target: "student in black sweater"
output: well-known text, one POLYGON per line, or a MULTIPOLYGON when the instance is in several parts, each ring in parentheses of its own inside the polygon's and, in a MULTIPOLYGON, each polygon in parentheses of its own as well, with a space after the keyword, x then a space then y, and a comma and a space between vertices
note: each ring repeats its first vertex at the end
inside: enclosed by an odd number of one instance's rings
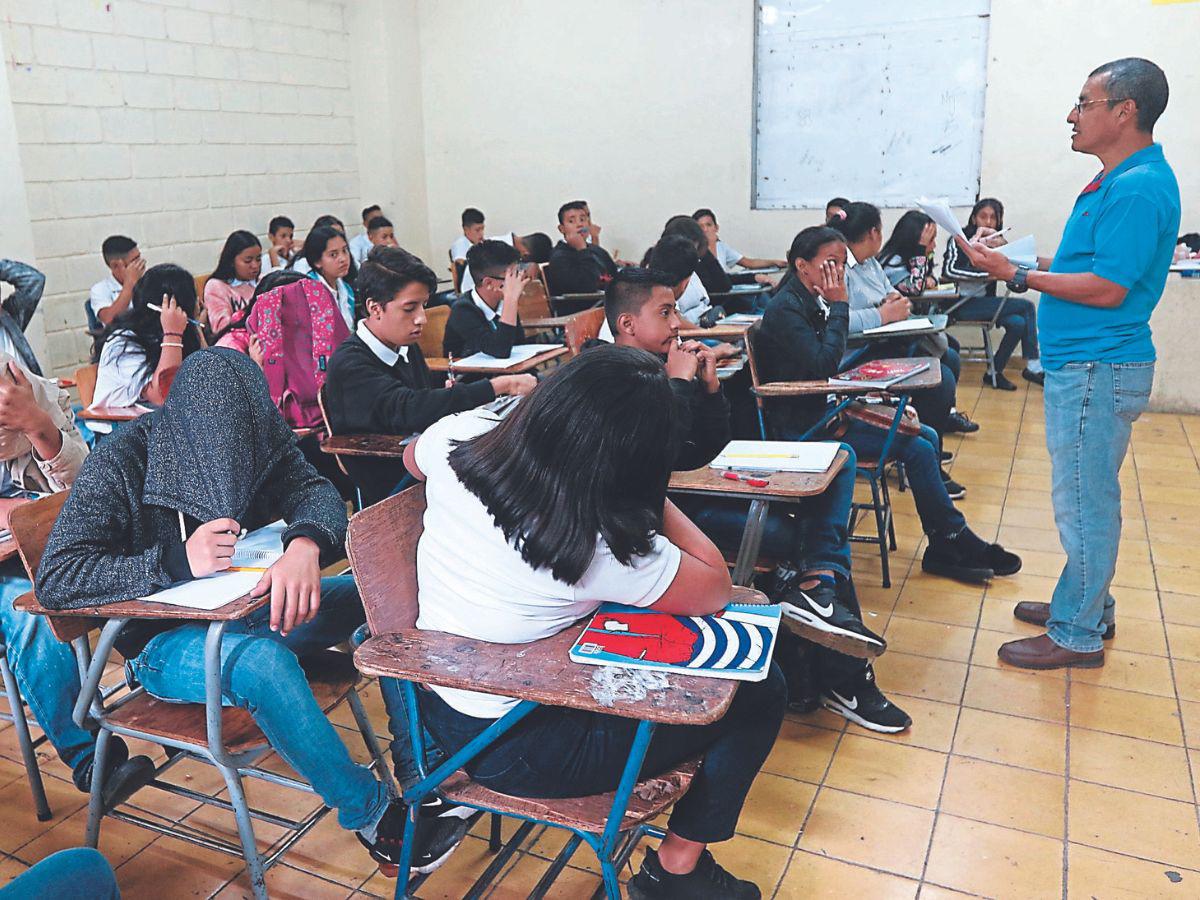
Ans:
POLYGON ((549 292, 555 296, 578 293, 588 293, 603 290, 616 273, 617 267, 610 255, 601 247, 594 243, 588 243, 590 220, 586 204, 579 200, 562 205, 558 212, 559 230, 563 238, 552 251, 546 271, 549 292))
POLYGON ((513 346, 523 343, 525 335, 519 321, 519 298, 530 277, 519 269, 520 255, 514 247, 501 241, 483 240, 469 249, 466 259, 475 286, 452 304, 443 339, 443 348, 446 355, 460 358, 483 352, 496 358, 509 358, 513 346))
MULTIPOLYGON (((422 261, 400 248, 377 248, 363 264, 358 281, 358 294, 366 317, 359 320, 355 334, 344 341, 331 358, 324 389, 325 405, 334 435, 369 434, 407 435, 423 431, 442 417, 487 403, 500 394, 527 394, 537 382, 532 375, 503 375, 487 380, 445 386, 429 372, 417 342, 426 320, 424 305, 436 287, 437 277, 422 261)), ((366 504, 377 502, 392 493, 405 477, 401 461, 354 456, 344 461, 366 504)))

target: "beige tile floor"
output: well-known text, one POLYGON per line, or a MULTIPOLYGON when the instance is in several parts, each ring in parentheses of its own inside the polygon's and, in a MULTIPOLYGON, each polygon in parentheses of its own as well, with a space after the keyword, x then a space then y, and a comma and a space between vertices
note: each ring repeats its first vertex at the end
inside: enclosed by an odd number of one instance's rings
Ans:
MULTIPOLYGON (((776 897, 923 897, 1200 897, 1200 829, 1197 804, 1200 763, 1200 529, 1200 416, 1146 415, 1136 426, 1132 453, 1122 473, 1125 525, 1115 586, 1121 625, 1103 670, 1030 674, 1001 666, 994 653, 1001 641, 1036 631, 1011 619, 1011 606, 1020 599, 1047 599, 1063 559, 1052 520, 1040 390, 1022 385, 1016 395, 978 389, 978 370, 968 366, 958 400, 984 425, 981 433, 955 441, 954 476, 969 487, 961 506, 976 530, 1024 554, 1021 574, 977 589, 921 574, 921 535, 909 495, 896 495, 899 552, 894 557, 892 589, 880 588, 878 560, 856 545, 856 577, 868 622, 889 639, 890 650, 877 664, 880 683, 915 719, 909 734, 878 737, 825 713, 790 717, 745 809, 737 838, 716 850, 720 860, 776 897)), ((233 859, 109 820, 101 841, 127 898, 247 896, 243 867, 233 859)), ((34 820, 10 727, 0 732, 0 882, 54 850, 81 843, 84 803, 56 759, 42 754, 55 818, 44 825, 34 820)), ((330 817, 299 845, 268 876, 272 897, 390 896, 394 883, 377 874, 357 845, 330 817)), ((473 835, 419 893, 423 897, 458 897, 489 861, 485 840, 473 835)), ((541 833, 507 869, 490 898, 524 897, 561 844, 560 833, 541 833)), ((185 803, 146 800, 153 812, 233 835, 229 817, 185 803)), ((599 882, 586 853, 581 850, 552 895, 582 898, 599 882)), ((294 799, 253 784, 254 800, 275 810, 298 812, 294 799)), ((197 768, 179 773, 194 785, 212 785, 213 772, 197 768)), ((382 726, 381 706, 372 687, 367 705, 382 726)), ((334 717, 341 727, 351 723, 344 708, 334 717)))

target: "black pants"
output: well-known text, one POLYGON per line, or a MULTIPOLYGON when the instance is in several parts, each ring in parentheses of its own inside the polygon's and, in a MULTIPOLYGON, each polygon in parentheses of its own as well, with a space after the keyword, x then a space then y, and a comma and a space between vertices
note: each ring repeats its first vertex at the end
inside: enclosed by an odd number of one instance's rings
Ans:
MULTIPOLYGON (((720 720, 706 726, 662 725, 657 728, 643 763, 642 776, 656 775, 702 753, 704 758, 688 792, 674 807, 668 827, 682 838, 707 844, 732 838, 747 792, 772 748, 786 711, 786 684, 780 669, 773 663, 765 681, 740 684, 728 711, 720 720)), ((559 707, 539 707, 466 767, 473 779, 491 790, 527 798, 559 798, 585 796, 616 789, 638 725, 638 720, 559 707)), ((423 722, 446 754, 454 753, 490 725, 492 720, 472 718, 452 709, 432 691, 418 691, 423 722)))

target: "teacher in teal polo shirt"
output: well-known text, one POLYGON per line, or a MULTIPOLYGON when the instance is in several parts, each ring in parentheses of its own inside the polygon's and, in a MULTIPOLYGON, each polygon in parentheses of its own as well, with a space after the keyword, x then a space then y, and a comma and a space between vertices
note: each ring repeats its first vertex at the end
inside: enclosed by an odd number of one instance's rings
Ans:
POLYGON ((1027 286, 1042 292, 1038 315, 1045 379, 1046 437, 1052 464, 1052 496, 1056 522, 1067 560, 1049 603, 1021 602, 1014 611, 1018 619, 1047 627, 1046 634, 1003 644, 998 654, 1005 663, 1026 668, 1098 667, 1104 664, 1103 641, 1115 634, 1115 602, 1109 590, 1116 566, 1121 527, 1119 471, 1129 446, 1132 424, 1148 405, 1156 360, 1149 320, 1165 286, 1180 222, 1180 198, 1176 178, 1151 132, 1168 101, 1168 84, 1162 69, 1148 60, 1126 57, 1093 70, 1066 120, 1073 126, 1072 150, 1098 157, 1103 168, 1079 194, 1053 260, 1039 258, 1037 270, 1016 267, 1002 255, 979 244, 960 242, 974 265, 1019 290, 1027 286))

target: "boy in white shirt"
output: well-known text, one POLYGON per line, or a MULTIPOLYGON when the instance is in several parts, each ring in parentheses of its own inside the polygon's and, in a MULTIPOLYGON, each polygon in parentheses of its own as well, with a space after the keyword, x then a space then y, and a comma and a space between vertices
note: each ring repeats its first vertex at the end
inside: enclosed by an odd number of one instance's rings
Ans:
POLYGON ((382 208, 377 204, 364 208, 361 213, 361 218, 364 231, 349 241, 349 250, 357 265, 361 265, 369 253, 373 245, 370 235, 370 222, 377 217, 382 217, 382 208))
POLYGON ((740 266, 745 269, 787 268, 787 260, 754 258, 747 257, 719 239, 719 227, 712 209, 702 208, 695 211, 692 216, 700 226, 708 240, 709 249, 725 271, 730 273, 735 267, 740 266))
POLYGON ((111 273, 106 278, 93 285, 90 291, 88 303, 92 312, 103 326, 107 326, 129 306, 134 286, 146 270, 146 264, 135 241, 121 234, 107 237, 102 244, 102 256, 111 273))
MULTIPOLYGON (((458 294, 467 295, 474 288, 475 284, 469 268, 466 264, 467 254, 471 247, 480 243, 485 239, 485 216, 479 209, 467 208, 462 212, 461 221, 463 234, 454 241, 449 252, 452 262, 452 269, 457 273, 461 271, 458 281, 458 294)), ((491 238, 515 247, 514 233, 509 232, 491 238)))
POLYGON ((265 276, 271 272, 286 269, 295 257, 300 248, 294 238, 294 222, 286 216, 276 216, 269 221, 269 248, 263 252, 261 275, 265 276))

